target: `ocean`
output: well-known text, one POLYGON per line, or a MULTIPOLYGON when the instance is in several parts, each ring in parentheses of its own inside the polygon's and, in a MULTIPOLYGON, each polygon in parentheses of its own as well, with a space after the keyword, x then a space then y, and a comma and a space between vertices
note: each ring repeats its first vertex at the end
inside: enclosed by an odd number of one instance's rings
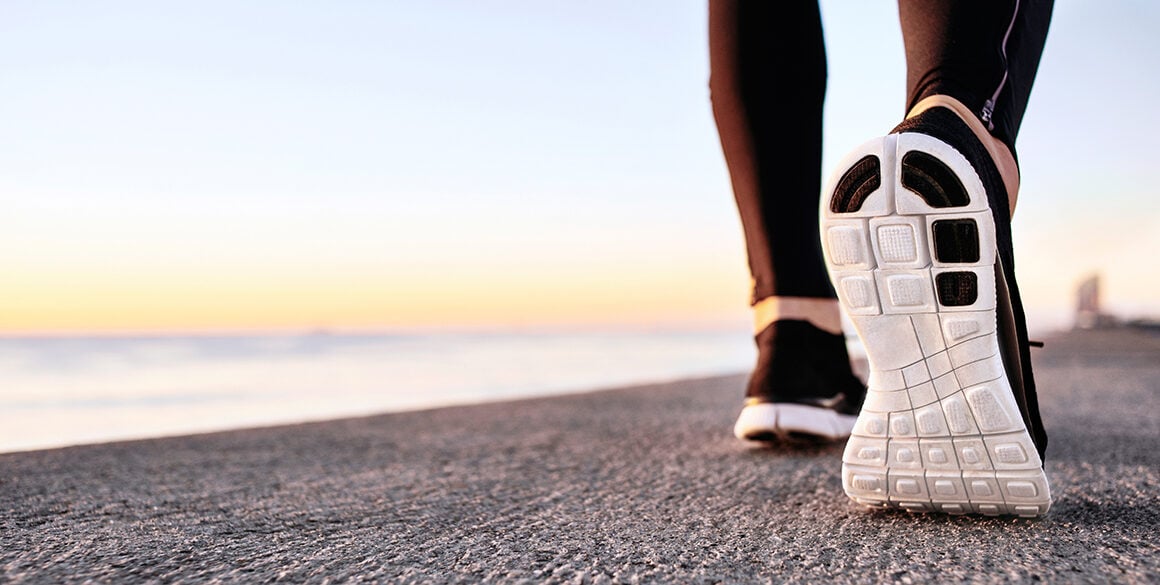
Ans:
POLYGON ((755 359, 751 340, 745 331, 338 334, 109 337, 42 337, 0 338, 0 453, 106 441, 174 435, 548 395, 699 376, 746 372, 755 359))

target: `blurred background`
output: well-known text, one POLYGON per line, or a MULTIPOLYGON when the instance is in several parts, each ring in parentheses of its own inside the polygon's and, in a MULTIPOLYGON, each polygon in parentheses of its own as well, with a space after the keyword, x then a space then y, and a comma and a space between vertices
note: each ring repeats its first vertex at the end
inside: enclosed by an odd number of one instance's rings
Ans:
MULTIPOLYGON (((48 2, 0 4, 0 451, 326 418, 744 371, 752 360, 744 246, 710 110, 705 0, 557 3, 524 0, 393 2, 48 2)), ((1160 214, 1155 181, 1160 94, 1160 6, 1150 1, 1059 2, 1019 143, 1023 183, 1014 230, 1020 280, 1034 334, 1072 327, 1079 283, 1098 273, 1099 324, 1160 315, 1160 214)), ((905 64, 894 2, 822 1, 830 70, 825 137, 825 167, 857 144, 894 126, 903 114, 905 64)))

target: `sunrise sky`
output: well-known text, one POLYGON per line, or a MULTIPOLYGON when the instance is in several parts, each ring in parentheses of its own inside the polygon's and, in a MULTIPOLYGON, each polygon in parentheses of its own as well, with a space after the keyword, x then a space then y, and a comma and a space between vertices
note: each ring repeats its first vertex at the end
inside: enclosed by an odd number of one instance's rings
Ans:
MULTIPOLYGON (((634 325, 735 325, 748 320, 744 250, 709 104, 704 0, 540 2, 530 0, 387 2, 48 2, 0 3, 0 334, 86 332, 634 325)), ((1018 270, 1033 320, 1065 324, 1076 281, 1100 270, 1110 307, 1128 315, 1160 314, 1160 207, 1155 180, 1160 94, 1160 6, 1153 2, 1060 1, 1020 143, 1024 185, 1015 227, 1018 270)), ((904 64, 894 2, 823 2, 830 66, 825 156, 827 169, 849 148, 892 127, 902 115, 904 64)))

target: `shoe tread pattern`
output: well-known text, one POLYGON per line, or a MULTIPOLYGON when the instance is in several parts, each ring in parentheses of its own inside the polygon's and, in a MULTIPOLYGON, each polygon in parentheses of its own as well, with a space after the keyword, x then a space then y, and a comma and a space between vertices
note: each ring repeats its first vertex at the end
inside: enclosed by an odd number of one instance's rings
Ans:
POLYGON ((867 506, 955 514, 1042 516, 1050 506, 1050 491, 1041 461, 1023 421, 1003 366, 996 329, 995 229, 981 182, 965 159, 947 144, 925 135, 911 133, 884 137, 863 145, 845 160, 841 177, 852 174, 854 164, 873 154, 881 157, 881 187, 858 209, 843 212, 837 202, 852 199, 842 191, 851 181, 834 180, 822 202, 822 241, 828 268, 841 302, 865 344, 871 367, 868 395, 843 455, 843 487, 854 501, 867 506))

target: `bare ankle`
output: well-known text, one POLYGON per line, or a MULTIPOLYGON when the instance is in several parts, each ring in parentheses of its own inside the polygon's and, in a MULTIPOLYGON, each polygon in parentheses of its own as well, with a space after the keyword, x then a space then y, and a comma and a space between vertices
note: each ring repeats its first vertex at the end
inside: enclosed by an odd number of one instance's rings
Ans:
POLYGON ((775 321, 782 320, 799 320, 808 322, 819 329, 834 334, 842 334, 840 310, 836 299, 804 297, 772 296, 761 300, 753 305, 755 321, 755 334, 759 333, 775 321))

